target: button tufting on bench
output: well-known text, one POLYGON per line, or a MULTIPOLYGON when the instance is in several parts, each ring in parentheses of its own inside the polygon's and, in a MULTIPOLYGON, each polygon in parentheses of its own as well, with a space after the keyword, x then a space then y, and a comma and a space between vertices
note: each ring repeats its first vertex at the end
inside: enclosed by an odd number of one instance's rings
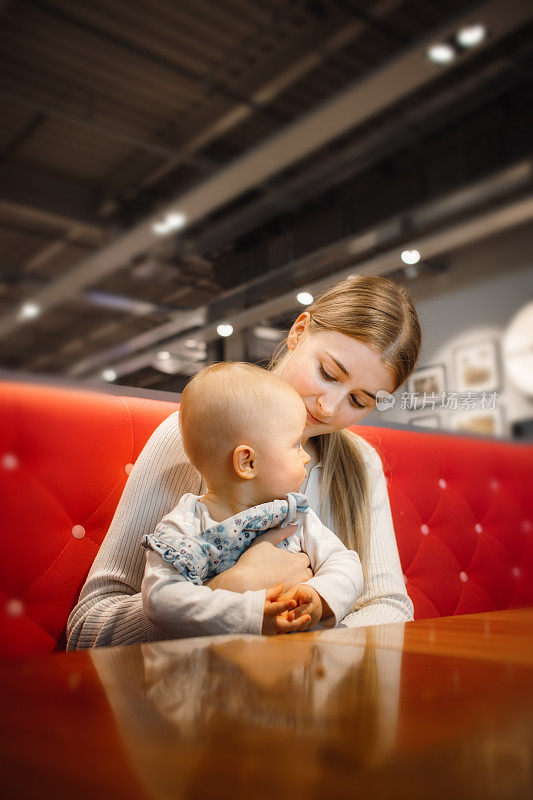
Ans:
POLYGON ((519 578, 521 576, 522 572, 520 568, 521 567, 516 566, 512 568, 512 573, 515 578, 519 578))
POLYGON ((447 486, 447 482, 444 478, 440 478, 442 479, 439 479, 439 484, 440 488, 445 489, 447 486))
POLYGON ((133 463, 127 463, 124 468, 124 472, 128 475, 130 474, 133 468, 133 463))
POLYGON ((6 607, 6 611, 7 615, 13 617, 17 617, 22 615, 24 611, 24 605, 20 599, 13 598, 7 602, 6 607))
POLYGON ((2 468, 6 470, 14 470, 18 467, 19 463, 18 459, 16 455, 12 453, 5 453, 2 455, 1 462, 2 468))
POLYGON ((459 576, 461 581, 463 582, 467 582, 468 580, 468 576, 466 572, 462 571, 459 576))
POLYGON ((72 529, 72 536, 77 539, 82 539, 86 534, 84 527, 78 524, 79 525, 74 525, 72 529))
POLYGON ((422 524, 420 527, 421 532, 423 535, 427 535, 429 532, 429 526, 426 524, 422 524))
POLYGON ((481 524, 480 523, 476 523, 474 526, 474 530, 479 534, 483 532, 483 528, 481 524))

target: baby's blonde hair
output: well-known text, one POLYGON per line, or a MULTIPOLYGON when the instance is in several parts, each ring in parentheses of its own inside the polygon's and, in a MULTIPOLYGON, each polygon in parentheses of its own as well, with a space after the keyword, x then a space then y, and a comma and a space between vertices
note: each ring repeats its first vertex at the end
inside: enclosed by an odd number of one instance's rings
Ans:
POLYGON ((205 367, 188 382, 181 396, 180 423, 184 447, 189 459, 201 475, 205 476, 222 469, 231 469, 233 451, 238 444, 247 443, 251 445, 272 426, 273 422, 284 417, 288 403, 295 399, 304 405, 296 390, 279 376, 260 367, 244 362, 220 362, 205 367))

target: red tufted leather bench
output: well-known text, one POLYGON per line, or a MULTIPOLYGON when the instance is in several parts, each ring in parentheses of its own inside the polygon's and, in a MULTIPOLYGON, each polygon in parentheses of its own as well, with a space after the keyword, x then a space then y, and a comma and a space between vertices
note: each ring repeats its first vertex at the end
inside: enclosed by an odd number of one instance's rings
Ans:
MULTIPOLYGON (((0 567, 0 655, 47 652, 64 647, 66 622, 113 515, 131 467, 154 428, 177 407, 174 403, 29 384, 1 383, 0 390, 0 534, 3 546, 0 567)), ((383 460, 407 591, 414 602, 416 618, 450 615, 533 605, 533 511, 532 486, 533 446, 443 434, 359 426, 354 429, 377 448, 383 460)))

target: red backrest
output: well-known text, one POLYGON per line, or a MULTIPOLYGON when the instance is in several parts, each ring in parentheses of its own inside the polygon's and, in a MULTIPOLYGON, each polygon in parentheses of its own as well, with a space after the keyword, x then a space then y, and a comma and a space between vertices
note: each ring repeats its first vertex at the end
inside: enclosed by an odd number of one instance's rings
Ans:
MULTIPOLYGON (((0 533, 3 554, 0 564, 0 654, 46 652, 64 646, 65 623, 108 527, 131 467, 154 428, 178 407, 172 403, 36 385, 0 383, 0 533)), ((355 430, 378 449, 385 467, 394 522, 407 589, 415 605, 415 617, 441 616, 533 604, 533 503, 530 495, 533 447, 450 435, 358 426, 355 430)))

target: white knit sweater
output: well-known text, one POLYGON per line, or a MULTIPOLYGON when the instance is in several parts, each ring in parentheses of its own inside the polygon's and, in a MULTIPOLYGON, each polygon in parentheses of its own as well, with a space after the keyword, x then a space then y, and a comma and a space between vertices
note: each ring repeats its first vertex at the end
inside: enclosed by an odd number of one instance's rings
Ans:
MULTIPOLYGON (((174 412, 153 433, 136 462, 127 482, 110 527, 95 559, 77 604, 70 614, 67 627, 68 649, 72 650, 97 646, 123 645, 164 639, 166 635, 146 619, 142 611, 141 585, 145 563, 145 552, 141 545, 143 535, 151 533, 164 515, 174 508, 184 493, 202 494, 205 490, 201 477, 188 460, 183 448, 179 423, 179 412, 174 412)), ((414 607, 406 592, 395 538, 386 484, 381 461, 376 451, 368 443, 363 442, 365 462, 369 470, 372 497, 370 558, 366 586, 358 601, 362 607, 357 611, 345 617, 342 624, 349 627, 412 620, 414 607)), ((305 491, 313 510, 317 513, 321 472, 320 463, 310 472, 305 491)), ((331 512, 323 522, 333 530, 331 512)))

